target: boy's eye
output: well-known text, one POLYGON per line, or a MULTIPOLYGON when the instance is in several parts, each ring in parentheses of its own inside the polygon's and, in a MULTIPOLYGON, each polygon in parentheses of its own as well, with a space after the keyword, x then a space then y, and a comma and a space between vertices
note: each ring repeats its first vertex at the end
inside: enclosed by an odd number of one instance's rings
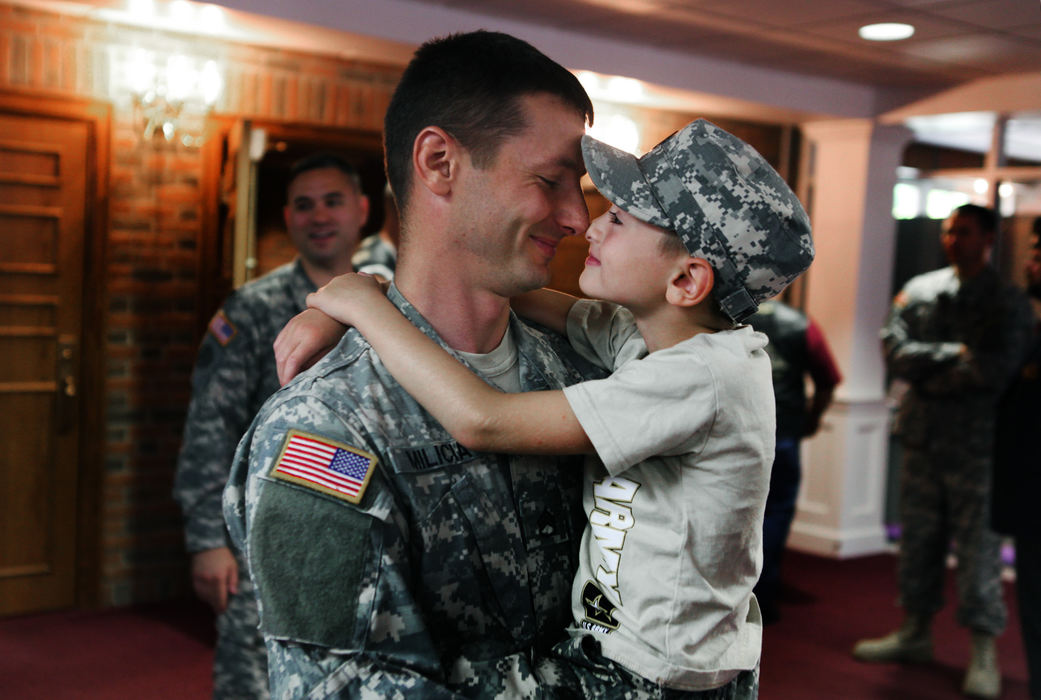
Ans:
POLYGON ((622 222, 615 211, 611 210, 609 213, 609 219, 610 223, 618 225, 622 224, 622 222))

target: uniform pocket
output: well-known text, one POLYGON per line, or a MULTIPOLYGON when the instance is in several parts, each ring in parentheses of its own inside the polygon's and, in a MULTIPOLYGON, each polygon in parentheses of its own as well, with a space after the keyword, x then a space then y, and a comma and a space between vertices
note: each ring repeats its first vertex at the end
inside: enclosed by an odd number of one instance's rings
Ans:
POLYGON ((515 645, 516 640, 531 639, 533 619, 525 562, 524 543, 513 507, 495 500, 468 474, 458 479, 421 524, 422 593, 433 618, 431 624, 458 630, 461 645, 471 635, 481 635, 485 643, 498 637, 504 643, 501 648, 484 650, 490 654, 499 654, 515 645))

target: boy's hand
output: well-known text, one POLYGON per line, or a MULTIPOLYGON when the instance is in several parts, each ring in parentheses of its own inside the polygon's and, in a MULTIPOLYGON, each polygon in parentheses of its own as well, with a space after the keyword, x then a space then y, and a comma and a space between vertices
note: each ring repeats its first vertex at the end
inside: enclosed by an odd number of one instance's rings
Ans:
POLYGON ((317 309, 307 309, 291 319, 278 335, 273 345, 276 358, 277 372, 280 384, 285 385, 295 376, 314 364, 335 347, 345 332, 345 326, 317 309))
POLYGON ((309 308, 317 309, 346 325, 355 325, 356 321, 352 315, 385 297, 385 285, 390 284, 376 276, 360 273, 347 273, 336 277, 315 292, 307 296, 307 304, 309 308))

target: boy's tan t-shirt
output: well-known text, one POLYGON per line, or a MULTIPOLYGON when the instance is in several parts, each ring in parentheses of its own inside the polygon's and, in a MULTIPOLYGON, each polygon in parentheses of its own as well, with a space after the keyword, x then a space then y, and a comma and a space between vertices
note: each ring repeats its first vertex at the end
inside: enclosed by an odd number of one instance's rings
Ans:
POLYGON ((762 521, 774 451, 775 419, 770 363, 765 352, 766 337, 747 326, 698 336, 648 355, 628 310, 601 302, 579 301, 568 318, 568 337, 579 352, 615 372, 610 377, 566 387, 565 395, 604 464, 590 458, 583 500, 588 521, 572 595, 575 634, 590 634, 599 641, 605 656, 646 678, 671 687, 697 690, 720 687, 743 670, 756 668, 760 657, 762 626, 752 592, 762 563, 762 521))

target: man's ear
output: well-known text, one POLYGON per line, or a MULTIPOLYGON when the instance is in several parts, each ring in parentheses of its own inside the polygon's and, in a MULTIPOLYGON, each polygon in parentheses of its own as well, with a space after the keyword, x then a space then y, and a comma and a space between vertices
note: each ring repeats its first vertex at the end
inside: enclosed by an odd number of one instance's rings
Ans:
POLYGON ((363 194, 359 194, 358 199, 358 206, 360 215, 360 219, 363 225, 368 221, 370 206, 369 198, 363 194))
POLYGON ((413 156, 414 174, 418 181, 435 195, 446 196, 451 192, 452 179, 457 175, 458 162, 457 161, 460 150, 459 144, 441 128, 434 126, 428 126, 421 130, 414 141, 413 156))
POLYGON ((704 301, 712 291, 714 284, 714 272, 710 263, 703 258, 687 257, 682 260, 670 279, 666 292, 666 300, 671 304, 684 307, 692 307, 704 301))

